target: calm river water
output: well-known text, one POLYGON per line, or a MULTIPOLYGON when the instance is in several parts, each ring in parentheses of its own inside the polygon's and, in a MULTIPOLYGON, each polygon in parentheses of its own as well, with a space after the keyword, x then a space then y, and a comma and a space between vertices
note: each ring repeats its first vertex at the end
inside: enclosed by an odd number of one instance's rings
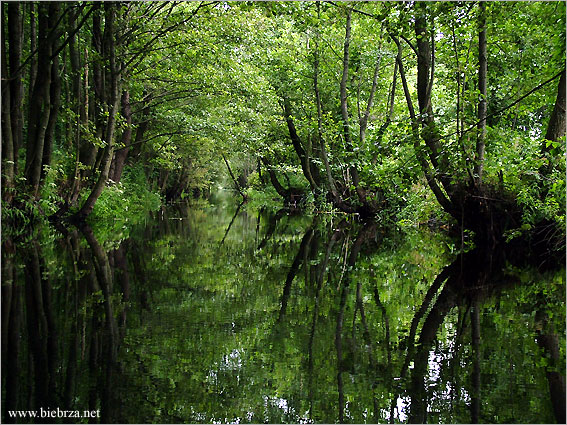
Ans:
POLYGON ((178 205, 167 207, 122 236, 101 233, 86 227, 62 233, 44 228, 22 242, 4 241, 2 259, 2 422, 34 422, 29 418, 14 419, 12 411, 99 411, 100 418, 41 418, 35 422, 172 423, 336 423, 424 423, 544 423, 560 421, 565 411, 565 267, 519 264, 513 253, 473 250, 458 256, 459 246, 442 232, 374 223, 366 225, 348 217, 292 215, 289 211, 256 211, 221 201, 212 205, 178 205))

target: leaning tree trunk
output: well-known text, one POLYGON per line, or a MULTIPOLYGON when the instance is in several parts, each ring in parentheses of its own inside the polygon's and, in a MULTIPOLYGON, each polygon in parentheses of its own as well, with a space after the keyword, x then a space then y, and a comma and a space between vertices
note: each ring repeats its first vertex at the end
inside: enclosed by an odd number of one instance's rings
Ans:
POLYGON ((283 112, 294 149, 300 160, 304 176, 308 181, 312 192, 315 192, 318 187, 318 183, 315 178, 316 176, 318 180, 318 169, 315 177, 314 175, 315 167, 312 167, 313 164, 305 150, 298 134, 292 117, 290 104, 287 98, 284 98, 283 103, 283 112))
POLYGON ((130 95, 128 90, 123 90, 121 101, 122 109, 122 114, 126 122, 126 126, 122 134, 122 146, 115 153, 111 168, 110 178, 116 183, 120 182, 125 164, 127 158, 130 150, 132 135, 132 115, 130 103, 130 95))
POLYGON ((108 180, 110 168, 114 152, 114 136, 116 124, 116 118, 119 110, 120 74, 117 64, 116 57, 116 50, 114 25, 115 13, 115 5, 111 3, 104 3, 105 11, 105 34, 106 36, 105 45, 108 49, 110 84, 109 112, 104 139, 106 144, 101 161, 101 171, 97 181, 89 196, 81 208, 74 217, 79 220, 84 220, 92 211, 108 180))

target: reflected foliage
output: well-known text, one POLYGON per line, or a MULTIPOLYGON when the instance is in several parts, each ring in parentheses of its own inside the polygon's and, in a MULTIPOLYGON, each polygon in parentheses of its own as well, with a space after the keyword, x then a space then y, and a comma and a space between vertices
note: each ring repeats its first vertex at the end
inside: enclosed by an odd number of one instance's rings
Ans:
POLYGON ((275 213, 221 203, 214 205, 177 204, 158 211, 147 223, 129 231, 129 238, 107 248, 87 225, 48 236, 40 232, 26 242, 5 240, 2 251, 2 420, 9 423, 8 410, 48 408, 101 409, 101 422, 178 423, 246 422, 459 423, 482 422, 529 423, 560 422, 565 398, 565 271, 553 260, 532 264, 537 255, 517 246, 498 247, 494 250, 473 249, 455 256, 450 238, 428 229, 399 229, 355 221, 349 216, 301 216, 282 209, 275 213))

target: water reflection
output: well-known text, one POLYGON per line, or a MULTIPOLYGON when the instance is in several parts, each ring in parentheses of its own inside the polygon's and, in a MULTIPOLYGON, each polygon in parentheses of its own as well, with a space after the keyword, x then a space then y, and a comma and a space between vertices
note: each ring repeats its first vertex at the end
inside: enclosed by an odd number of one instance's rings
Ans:
POLYGON ((37 235, 24 242, 4 240, 2 252, 2 421, 29 423, 29 418, 12 419, 8 411, 46 408, 84 411, 100 409, 101 417, 81 421, 120 422, 251 422, 460 423, 493 422, 518 423, 565 422, 565 272, 552 261, 533 263, 534 255, 517 246, 489 251, 477 249, 452 257, 449 239, 437 233, 360 223, 348 218, 292 216, 287 212, 249 211, 243 206, 192 207, 179 205, 165 209, 121 241, 95 234, 89 226, 37 235))

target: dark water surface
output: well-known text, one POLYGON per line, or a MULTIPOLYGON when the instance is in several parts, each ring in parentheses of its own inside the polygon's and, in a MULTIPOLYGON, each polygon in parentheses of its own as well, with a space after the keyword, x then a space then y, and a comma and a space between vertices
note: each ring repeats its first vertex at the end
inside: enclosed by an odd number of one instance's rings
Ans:
MULTIPOLYGON (((513 253, 475 249, 458 256, 459 247, 441 232, 361 223, 341 217, 291 215, 287 212, 253 211, 222 203, 215 206, 172 205, 125 235, 101 235, 89 228, 69 229, 67 236, 45 228, 23 242, 4 240, 2 255, 2 422, 13 422, 9 410, 100 410, 98 421, 105 423, 198 422, 279 423, 378 423, 421 422, 554 423, 565 415, 565 268, 519 264, 513 253)), ((85 422, 89 419, 42 419, 36 422, 85 422)))

